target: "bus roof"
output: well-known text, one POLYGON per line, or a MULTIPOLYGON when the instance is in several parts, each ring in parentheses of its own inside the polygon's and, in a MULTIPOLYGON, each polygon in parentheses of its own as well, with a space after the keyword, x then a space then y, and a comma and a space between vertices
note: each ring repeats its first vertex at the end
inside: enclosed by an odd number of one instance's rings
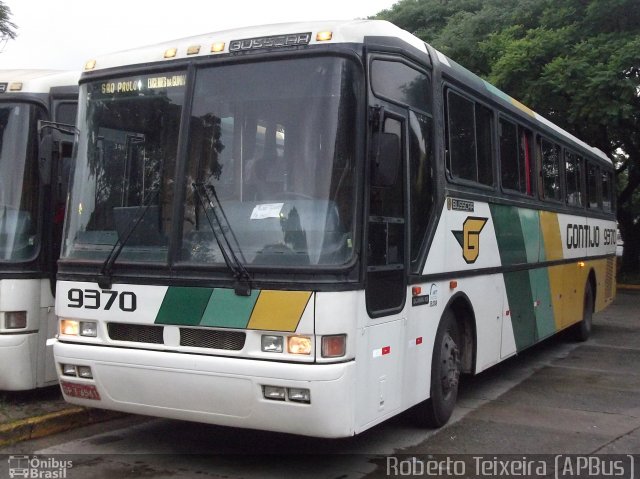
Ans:
MULTIPOLYGON (((128 65, 144 64, 191 57, 213 56, 233 53, 237 49, 248 50, 266 47, 263 43, 267 40, 285 42, 292 46, 300 44, 309 45, 335 43, 351 43, 360 44, 365 42, 365 37, 396 37, 422 52, 428 55, 428 49, 424 42, 412 34, 387 21, 379 20, 354 20, 350 21, 323 21, 288 23, 254 26, 211 33, 174 40, 106 55, 90 61, 85 67, 85 72, 105 69, 128 65), (321 39, 320 33, 331 32, 329 39, 321 39), (242 40, 243 48, 239 47, 242 40)), ((612 163, 604 152, 587 144, 527 107, 436 50, 437 59, 432 59, 442 70, 455 78, 462 78, 473 88, 497 102, 517 111, 542 124, 562 137, 576 144, 607 162, 612 163)))
MULTIPOLYGON (((333 43, 363 43, 366 36, 392 36, 400 38, 423 52, 427 52, 424 42, 416 37, 387 21, 373 20, 355 20, 351 21, 322 21, 289 23, 255 26, 228 30, 168 41, 162 43, 114 53, 96 58, 93 70, 129 65, 165 61, 169 58, 176 59, 191 57, 214 56, 233 52, 232 42, 239 40, 256 39, 270 37, 283 37, 311 33, 304 43, 309 45, 333 43), (330 40, 319 40, 316 35, 321 32, 332 32, 330 40), (174 49, 173 56, 167 57, 168 51, 174 49), (220 51, 213 51, 214 45, 218 45, 220 51)), ((296 45, 293 39, 291 45, 296 45)))
POLYGON ((52 87, 67 86, 77 85, 80 75, 79 71, 40 70, 38 69, 15 69, 13 70, 0 70, 0 85, 4 84, 6 93, 48 93, 52 87))

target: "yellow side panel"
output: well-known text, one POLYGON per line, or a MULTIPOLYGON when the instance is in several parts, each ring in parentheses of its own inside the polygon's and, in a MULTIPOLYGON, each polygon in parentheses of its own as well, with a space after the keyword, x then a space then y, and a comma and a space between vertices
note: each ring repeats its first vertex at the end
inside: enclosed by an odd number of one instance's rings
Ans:
POLYGON ((589 269, 585 266, 580 267, 578 263, 570 263, 562 266, 563 270, 564 293, 563 296, 563 311, 562 326, 567 327, 582 320, 584 312, 584 296, 588 273, 589 269))
POLYGON ((541 211, 540 214, 540 224, 544 240, 545 260, 550 261, 559 260, 563 259, 563 251, 559 225, 557 215, 556 213, 541 211))
POLYGON ((296 329, 312 293, 301 291, 282 291, 262 290, 260 294, 250 318, 247 329, 255 329, 294 332, 296 329))

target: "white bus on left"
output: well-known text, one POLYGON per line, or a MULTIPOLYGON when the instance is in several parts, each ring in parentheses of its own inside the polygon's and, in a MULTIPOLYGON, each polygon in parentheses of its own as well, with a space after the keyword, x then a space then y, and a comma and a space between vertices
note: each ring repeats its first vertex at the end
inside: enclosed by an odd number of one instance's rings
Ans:
POLYGON ((55 267, 59 252, 73 141, 73 136, 46 130, 42 141, 38 131, 40 121, 55 121, 67 124, 75 124, 77 105, 79 73, 42 70, 0 70, 0 366, 0 390, 11 391, 35 389, 57 383, 51 346, 46 346, 46 340, 54 336, 56 329, 54 311, 55 267))

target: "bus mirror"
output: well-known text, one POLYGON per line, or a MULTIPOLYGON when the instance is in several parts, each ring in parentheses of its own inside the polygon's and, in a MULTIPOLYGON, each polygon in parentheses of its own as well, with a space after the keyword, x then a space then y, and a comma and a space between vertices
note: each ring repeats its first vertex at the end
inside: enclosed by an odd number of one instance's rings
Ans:
POLYGON ((401 157, 399 137, 395 134, 391 133, 382 133, 374 132, 372 144, 374 149, 374 153, 372 157, 372 185, 380 187, 389 187, 395 185, 397 180, 401 157))
POLYGON ((49 185, 51 181, 51 173, 53 149, 54 144, 53 139, 53 135, 49 132, 47 132, 42 134, 39 147, 38 161, 40 180, 43 185, 49 185))

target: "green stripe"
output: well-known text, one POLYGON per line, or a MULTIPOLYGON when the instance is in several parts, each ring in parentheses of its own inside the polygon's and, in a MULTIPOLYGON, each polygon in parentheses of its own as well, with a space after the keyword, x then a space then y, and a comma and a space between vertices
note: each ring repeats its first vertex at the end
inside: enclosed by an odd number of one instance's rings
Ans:
POLYGON ((509 305, 510 313, 516 346, 519 351, 535 343, 537 330, 536 325, 536 316, 534 312, 533 301, 531 290, 531 283, 528 271, 516 271, 518 272, 505 273, 504 277, 509 305))
POLYGON ((545 338, 555 333, 555 325, 549 281, 548 268, 529 270, 530 280, 533 287, 534 298, 540 302, 535 308, 537 341, 545 338))
POLYGON ((213 290, 209 288, 185 287, 169 287, 166 293, 162 304, 155 321, 156 324, 165 324, 191 326, 199 325, 206 307, 212 294, 213 290))
POLYGON ((495 226, 495 232, 499 250, 502 266, 527 263, 527 255, 518 208, 512 206, 494 205, 490 205, 493 222, 495 226))
POLYGON ((219 288, 214 290, 210 297, 207 305, 200 326, 206 326, 245 329, 249 321, 252 312, 259 295, 259 290, 252 290, 251 295, 247 297, 239 296, 231 289, 223 289, 219 288))
POLYGON ((520 209, 518 211, 525 250, 526 252, 526 258, 528 263, 535 263, 539 261, 539 254, 540 250, 539 246, 541 241, 541 235, 538 212, 533 210, 525 209, 520 209))

